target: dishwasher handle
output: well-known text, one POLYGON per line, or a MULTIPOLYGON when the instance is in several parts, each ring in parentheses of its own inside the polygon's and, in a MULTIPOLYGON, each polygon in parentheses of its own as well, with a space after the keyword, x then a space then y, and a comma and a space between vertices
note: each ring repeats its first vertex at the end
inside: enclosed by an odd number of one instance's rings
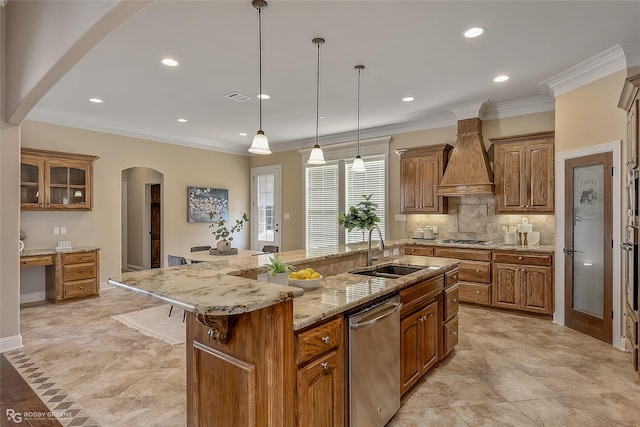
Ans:
POLYGON ((350 324, 350 329, 357 330, 361 329, 365 329, 373 325, 387 317, 394 314, 400 310, 402 303, 391 303, 384 311, 380 312, 376 310, 376 312, 372 314, 372 319, 365 315, 360 322, 354 322, 350 324))

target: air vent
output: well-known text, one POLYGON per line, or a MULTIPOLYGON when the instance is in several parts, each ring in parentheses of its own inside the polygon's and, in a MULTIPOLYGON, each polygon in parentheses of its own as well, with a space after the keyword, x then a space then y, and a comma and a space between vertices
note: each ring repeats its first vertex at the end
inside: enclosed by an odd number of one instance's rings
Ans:
POLYGON ((245 95, 238 92, 233 92, 225 95, 226 98, 234 100, 239 102, 243 102, 251 99, 250 97, 245 95))

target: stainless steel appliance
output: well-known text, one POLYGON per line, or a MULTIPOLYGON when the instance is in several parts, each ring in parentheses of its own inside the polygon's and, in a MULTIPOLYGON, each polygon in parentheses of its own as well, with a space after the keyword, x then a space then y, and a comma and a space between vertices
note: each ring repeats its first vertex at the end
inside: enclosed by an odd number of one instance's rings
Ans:
POLYGON ((349 318, 349 409, 351 427, 368 427, 383 426, 390 420, 400 407, 400 296, 379 303, 353 314, 349 318))

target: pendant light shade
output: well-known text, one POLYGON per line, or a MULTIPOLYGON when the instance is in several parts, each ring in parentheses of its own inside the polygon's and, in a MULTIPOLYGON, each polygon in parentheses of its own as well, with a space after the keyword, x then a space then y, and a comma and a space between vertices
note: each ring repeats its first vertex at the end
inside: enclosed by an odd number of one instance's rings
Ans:
POLYGON ((260 154, 264 155, 271 154, 271 150, 270 150, 267 137, 264 133, 262 126, 262 100, 263 96, 262 87, 262 28, 261 11, 267 7, 268 3, 264 0, 252 0, 252 6, 258 10, 259 32, 259 129, 253 139, 252 144, 248 151, 255 154, 260 154))
POLYGON ((326 163, 323 152, 319 145, 318 141, 319 137, 319 92, 320 70, 320 46, 326 42, 323 38, 315 38, 311 41, 317 46, 317 68, 316 91, 316 127, 315 144, 310 154, 310 156, 307 162, 309 164, 324 164, 326 163))
POLYGON ((364 172, 366 171, 363 159, 361 158, 359 150, 360 140, 360 91, 361 71, 366 67, 363 65, 357 65, 353 68, 358 72, 357 98, 357 154, 352 165, 352 171, 359 172, 364 172))

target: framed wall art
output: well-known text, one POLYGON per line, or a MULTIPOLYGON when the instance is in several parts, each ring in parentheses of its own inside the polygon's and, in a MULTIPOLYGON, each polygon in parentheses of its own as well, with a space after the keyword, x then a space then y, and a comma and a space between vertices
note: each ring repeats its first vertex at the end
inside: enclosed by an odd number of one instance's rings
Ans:
POLYGON ((188 187, 188 222, 212 222, 221 216, 226 221, 228 221, 229 210, 228 195, 228 190, 203 187, 188 187), (218 214, 216 217, 210 218, 210 212, 214 212, 218 214))

